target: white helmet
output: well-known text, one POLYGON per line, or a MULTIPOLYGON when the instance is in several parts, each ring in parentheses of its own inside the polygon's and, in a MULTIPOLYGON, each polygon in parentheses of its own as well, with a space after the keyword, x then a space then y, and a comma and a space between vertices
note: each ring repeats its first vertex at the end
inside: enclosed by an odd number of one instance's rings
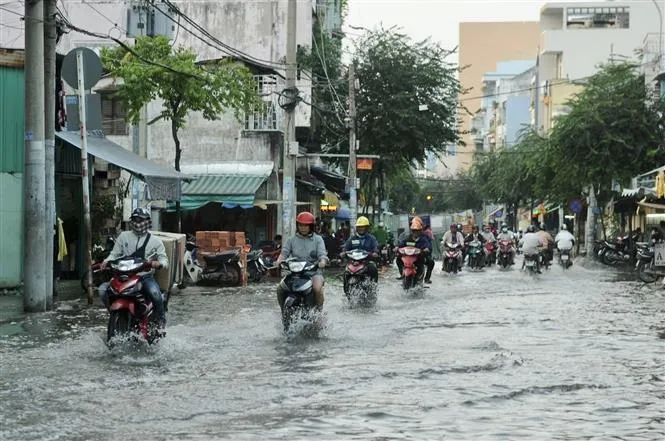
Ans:
POLYGON ((561 228, 562 231, 567 230, 567 225, 564 223, 561 228))

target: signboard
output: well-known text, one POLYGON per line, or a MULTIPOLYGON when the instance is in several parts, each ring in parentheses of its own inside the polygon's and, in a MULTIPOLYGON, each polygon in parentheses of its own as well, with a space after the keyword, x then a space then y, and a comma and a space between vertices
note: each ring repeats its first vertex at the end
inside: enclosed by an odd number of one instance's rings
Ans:
POLYGON ((665 244, 655 244, 654 247, 654 265, 657 266, 665 266, 665 244))
POLYGON ((572 212, 576 214, 582 213, 581 212, 583 208, 583 202, 579 199, 571 199, 569 203, 569 207, 572 212))
POLYGON ((359 170, 369 170, 371 171, 373 167, 374 159, 368 158, 361 158, 356 161, 358 171, 359 170))

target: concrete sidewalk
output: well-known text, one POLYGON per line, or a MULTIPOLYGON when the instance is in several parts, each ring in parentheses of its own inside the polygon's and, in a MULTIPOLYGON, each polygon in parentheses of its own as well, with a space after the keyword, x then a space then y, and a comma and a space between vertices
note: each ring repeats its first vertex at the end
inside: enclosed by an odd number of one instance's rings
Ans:
MULTIPOLYGON (((10 322, 21 318, 26 315, 23 309, 23 300, 22 289, 7 291, 0 295, 0 323, 10 322)), ((68 301, 85 298, 85 293, 81 290, 80 280, 65 280, 58 283, 57 291, 58 293, 55 299, 55 308, 59 301, 68 301)))

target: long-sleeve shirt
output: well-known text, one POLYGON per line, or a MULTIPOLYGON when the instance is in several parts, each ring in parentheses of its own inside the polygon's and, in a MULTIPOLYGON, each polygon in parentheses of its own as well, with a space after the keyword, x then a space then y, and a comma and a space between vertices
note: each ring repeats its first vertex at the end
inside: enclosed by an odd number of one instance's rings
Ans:
POLYGON ((370 253, 377 253, 379 245, 377 240, 371 233, 367 233, 362 235, 355 234, 349 238, 346 242, 344 247, 344 251, 348 251, 356 249, 361 249, 366 251, 370 253))
POLYGON ((448 243, 459 244, 464 245, 465 242, 464 237, 462 233, 458 231, 457 231, 454 236, 451 231, 447 231, 444 235, 441 242, 442 246, 444 246, 448 243))
MULTIPOLYGON (((132 231, 124 231, 119 235, 111 252, 104 262, 115 260, 121 257, 130 256, 143 246, 147 238, 147 234, 139 236, 132 231)), ((151 234, 149 239, 145 247, 145 254, 142 256, 137 256, 144 259, 148 259, 155 256, 164 269, 168 268, 169 263, 164 244, 159 238, 151 234)))
POLYGON ((566 230, 561 230, 556 236, 554 240, 559 250, 568 250, 572 249, 574 242, 575 238, 570 232, 566 230))
POLYGON ((546 243, 540 235, 536 233, 526 233, 523 237, 519 242, 525 255, 532 255, 538 253, 538 248, 541 247, 546 246, 546 243))
POLYGON ((417 239, 413 239, 411 235, 406 236, 405 238, 401 238, 398 244, 398 247, 411 246, 421 249, 428 249, 431 253, 432 249, 432 244, 428 237, 424 234, 422 232, 417 239))
POLYGON ((324 242, 322 237, 315 233, 313 233, 307 236, 303 236, 297 233, 296 235, 288 239, 284 245, 279 256, 279 260, 282 261, 292 257, 312 263, 328 258, 324 242))

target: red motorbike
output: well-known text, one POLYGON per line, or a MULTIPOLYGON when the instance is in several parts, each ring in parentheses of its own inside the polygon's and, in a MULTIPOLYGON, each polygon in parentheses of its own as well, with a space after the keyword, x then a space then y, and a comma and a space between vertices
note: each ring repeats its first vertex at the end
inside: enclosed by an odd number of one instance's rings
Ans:
POLYGON ((111 268, 112 276, 109 286, 109 294, 110 314, 107 331, 107 343, 112 346, 115 336, 124 338, 138 336, 150 344, 156 342, 160 337, 157 320, 153 305, 149 298, 143 294, 140 274, 151 270, 151 262, 137 257, 122 257, 109 263, 111 268))
POLYGON ((343 279, 344 292, 350 302, 358 303, 368 306, 373 306, 376 302, 377 298, 376 293, 376 288, 368 276, 367 271, 369 260, 373 255, 364 250, 358 249, 354 249, 343 254, 349 260, 345 268, 343 279))
POLYGON ((454 274, 461 270, 459 262, 459 259, 462 252, 463 248, 462 244, 458 243, 454 244, 449 242, 444 245, 444 254, 443 265, 442 267, 445 272, 454 274))
POLYGON ((499 250, 498 263, 502 268, 506 268, 512 264, 512 251, 513 241, 509 240, 499 240, 499 250))
POLYGON ((419 275, 417 269, 417 263, 420 257, 421 251, 419 248, 408 246, 398 248, 398 253, 400 258, 403 263, 402 278, 403 289, 408 290, 417 286, 418 285, 422 285, 424 277, 424 270, 419 275))
POLYGON ((486 266, 490 266, 496 263, 496 242, 489 240, 487 240, 484 245, 484 247, 486 258, 485 262, 486 266))

